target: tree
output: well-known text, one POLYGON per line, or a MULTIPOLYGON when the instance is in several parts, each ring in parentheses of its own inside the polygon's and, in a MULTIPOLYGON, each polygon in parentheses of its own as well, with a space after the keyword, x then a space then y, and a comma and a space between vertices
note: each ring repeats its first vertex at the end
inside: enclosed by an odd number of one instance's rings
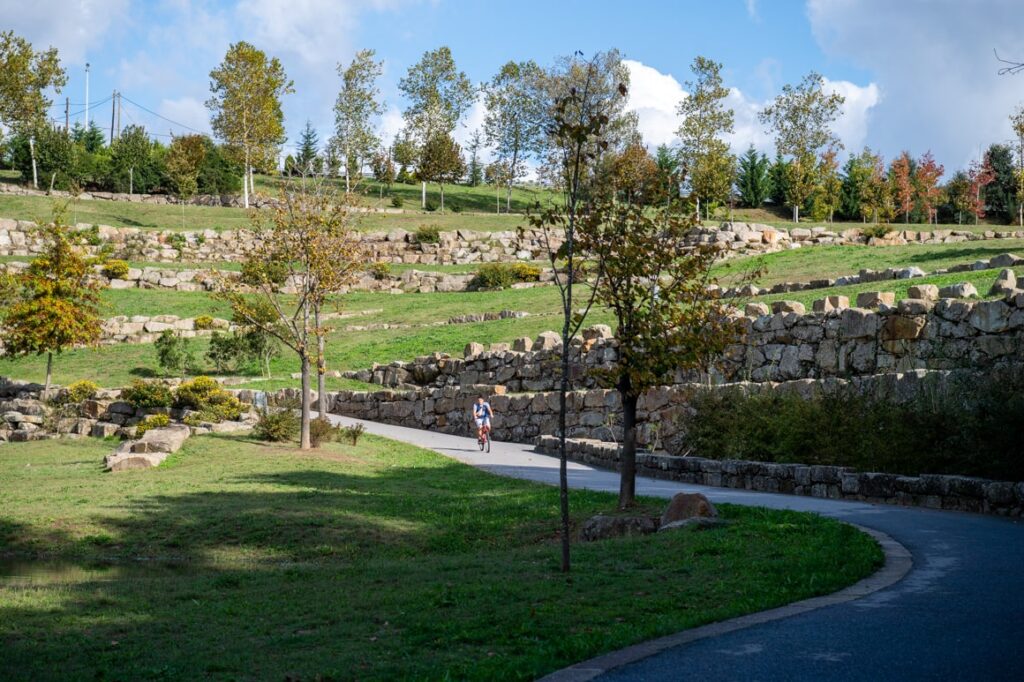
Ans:
POLYGON ((865 192, 876 162, 876 158, 869 148, 865 147, 860 154, 851 154, 844 166, 840 202, 840 212, 845 219, 850 220, 860 218, 866 220, 866 215, 863 211, 865 192))
POLYGON ((776 157, 769 170, 769 180, 770 190, 769 197, 775 207, 783 207, 786 203, 786 198, 789 192, 788 186, 790 173, 789 170, 790 163, 783 158, 781 154, 777 153, 776 157))
POLYGON ((816 174, 818 185, 814 193, 814 204, 816 217, 826 219, 831 223, 834 219, 834 214, 840 205, 842 196, 842 180, 838 172, 837 151, 833 148, 829 148, 822 154, 816 174))
POLYGON ((615 195, 624 202, 650 206, 658 201, 662 190, 658 165, 641 142, 637 140, 625 148, 623 152, 615 155, 612 162, 612 173, 615 195))
MULTIPOLYGON (((29 42, 10 31, 0 32, 0 141, 2 141, 3 127, 26 134, 30 139, 35 131, 48 126, 47 113, 52 101, 44 94, 51 89, 58 94, 67 81, 66 73, 60 64, 57 49, 52 47, 45 51, 35 51, 29 42)), ((32 165, 35 161, 34 142, 30 142, 29 148, 32 165)), ((33 186, 38 188, 38 176, 33 174, 33 186)))
POLYGON ((444 183, 454 183, 465 174, 465 166, 462 156, 460 147, 448 133, 438 133, 428 140, 424 146, 418 170, 421 181, 438 183, 440 190, 440 207, 442 214, 444 210, 444 183))
POLYGON ((390 189, 395 180, 395 166, 386 150, 380 150, 372 157, 371 164, 371 170, 376 181, 382 185, 390 189))
POLYGON ((771 183, 770 170, 771 164, 766 155, 758 153, 752 144, 739 160, 739 170, 737 180, 737 187, 741 203, 745 206, 751 208, 760 208, 771 195, 771 183))
POLYGON ((46 249, 15 277, 16 292, 14 301, 7 310, 3 322, 4 355, 13 356, 25 354, 47 355, 45 393, 49 393, 52 377, 53 356, 75 346, 96 344, 102 328, 98 307, 100 299, 98 285, 92 277, 92 271, 73 243, 72 234, 63 221, 63 207, 55 209, 54 222, 46 228, 46 249))
POLYGON ((241 41, 230 46, 222 63, 210 72, 212 97, 205 103, 213 115, 211 125, 217 136, 226 143, 240 150, 243 162, 243 201, 245 209, 249 207, 249 194, 253 192, 252 175, 254 162, 276 154, 277 148, 285 141, 284 122, 281 99, 285 95, 294 92, 293 83, 288 79, 280 62, 276 57, 268 59, 265 53, 247 42, 241 41))
POLYGON ((1016 183, 1016 189, 1018 213, 1018 224, 1024 226, 1024 106, 1018 106, 1010 118, 1011 125, 1017 138, 1017 156, 1016 183))
POLYGON ((304 129, 300 135, 297 153, 294 159, 295 165, 300 169, 302 174, 318 174, 317 163, 319 159, 318 150, 319 139, 316 131, 309 120, 307 119, 304 129))
POLYGON ((468 77, 457 68, 449 48, 445 46, 425 53, 417 64, 410 67, 406 75, 399 82, 399 88, 410 104, 403 113, 408 128, 422 147, 439 133, 449 134, 454 131, 461 117, 474 101, 475 91, 468 77))
POLYGON ((253 216, 253 227, 258 237, 245 255, 245 265, 251 274, 245 285, 235 278, 221 278, 215 296, 230 303, 235 320, 276 338, 299 357, 301 372, 301 449, 309 449, 311 365, 316 365, 321 413, 326 410, 325 378, 326 373, 325 348, 329 328, 323 324, 323 310, 332 297, 336 297, 354 281, 366 265, 361 243, 351 226, 351 208, 345 196, 339 197, 330 192, 322 178, 313 180, 303 177, 288 186, 280 204, 271 210, 258 212, 253 216), (285 293, 279 283, 282 269, 289 293, 285 293))
POLYGON ((915 176, 915 183, 918 194, 918 201, 924 210, 929 223, 937 223, 937 213, 938 207, 941 202, 942 191, 938 183, 944 172, 944 167, 935 161, 929 150, 918 160, 915 176))
POLYGON ((893 196, 897 210, 905 215, 905 223, 909 224, 910 213, 914 205, 914 189, 912 181, 914 171, 913 162, 908 151, 904 151, 891 163, 890 174, 893 185, 893 196))
POLYGON ((872 156, 873 160, 870 166, 870 174, 867 179, 861 197, 861 212, 864 217, 871 215, 873 223, 889 222, 893 214, 894 206, 890 184, 886 175, 884 162, 881 156, 872 156))
POLYGON ((1004 144, 992 144, 986 154, 987 161, 992 173, 992 180, 985 189, 984 196, 987 213, 1008 224, 1012 222, 1018 213, 1017 174, 1011 148, 1004 144))
POLYGON ((143 126, 128 125, 114 141, 110 148, 112 175, 112 181, 115 191, 124 191, 126 184, 129 195, 138 187, 144 194, 159 183, 159 173, 152 158, 153 144, 143 126), (127 175, 127 183, 123 182, 127 175))
POLYGON ((76 147, 70 137, 63 131, 44 125, 29 133, 17 133, 11 141, 11 156, 14 167, 21 171, 22 178, 37 184, 36 179, 39 175, 48 180, 47 184, 51 189, 55 187, 69 188, 74 180, 76 165, 76 147))
POLYGON ((987 153, 981 165, 973 160, 967 171, 968 189, 966 208, 974 217, 976 226, 980 219, 986 217, 984 194, 985 188, 995 180, 995 174, 989 160, 987 153))
POLYGON ((776 98, 758 114, 759 120, 775 133, 776 147, 779 154, 790 157, 791 163, 786 201, 793 209, 793 220, 798 223, 800 208, 808 198, 814 187, 814 170, 819 151, 828 147, 843 148, 840 142, 831 129, 831 124, 839 117, 845 98, 836 92, 826 93, 824 89, 824 78, 812 71, 796 86, 787 84, 776 98))
MULTIPOLYGON (((551 205, 536 214, 528 216, 529 224, 540 232, 553 269, 553 281, 559 292, 562 316, 558 427, 559 447, 559 477, 561 532, 561 571, 570 571, 570 537, 566 442, 567 434, 567 401, 570 377, 570 350, 594 300, 594 289, 583 311, 577 310, 578 303, 574 297, 574 285, 586 260, 577 251, 577 232, 581 219, 593 209, 584 184, 591 171, 586 167, 598 160, 597 151, 608 147, 605 137, 610 120, 608 112, 618 109, 618 105, 607 101, 603 93, 607 92, 608 62, 607 54, 599 54, 586 62, 576 55, 566 72, 575 74, 574 80, 578 86, 569 88, 554 99, 551 109, 550 141, 560 149, 560 167, 566 182, 564 203, 551 205)), ((624 83, 620 82, 611 90, 624 100, 627 91, 624 83)))
POLYGON ((467 171, 467 184, 471 187, 475 187, 481 184, 483 180, 483 168, 480 158, 480 151, 483 145, 483 137, 480 129, 475 129, 470 137, 467 149, 469 156, 469 161, 467 171))
POLYGON ((682 171, 678 153, 667 145, 663 144, 657 147, 655 155, 655 162, 658 169, 661 187, 667 204, 679 198, 679 188, 682 178, 682 171))
POLYGON ((721 64, 698 55, 690 66, 695 78, 684 85, 689 95, 681 101, 676 111, 684 119, 677 133, 681 141, 680 156, 695 200, 697 216, 699 221, 701 200, 708 202, 721 201, 729 197, 735 173, 734 160, 723 137, 734 131, 734 114, 732 108, 725 108, 724 101, 730 91, 722 85, 721 64))
POLYGON ((958 224, 962 224, 963 213, 971 209, 972 201, 972 196, 971 181, 965 171, 958 171, 951 179, 946 188, 946 194, 953 209, 956 212, 958 224))
POLYGON ((385 111, 379 99, 380 93, 376 83, 383 71, 383 62, 375 61, 375 50, 362 50, 357 53, 348 67, 337 66, 338 73, 342 80, 342 86, 335 103, 335 134, 331 145, 340 150, 345 164, 346 192, 351 192, 351 176, 359 173, 363 162, 381 145, 374 131, 374 122, 385 111))
POLYGON ((168 329, 162 332, 154 344, 158 359, 158 364, 165 372, 178 374, 182 377, 195 366, 195 359, 194 352, 187 339, 181 336, 173 330, 168 329))
POLYGON ((404 129, 396 134, 392 147, 392 154, 395 162, 399 165, 399 169, 396 178, 400 182, 411 182, 409 168, 416 165, 419 155, 418 150, 415 143, 407 129, 404 129))
POLYGON ((544 102, 543 93, 543 71, 534 61, 516 62, 509 60, 483 89, 486 112, 484 123, 484 131, 488 146, 494 149, 496 156, 509 168, 505 210, 510 211, 512 186, 516 179, 525 173, 525 160, 540 151, 544 142, 543 117, 544 102))
POLYGON ((182 209, 182 227, 185 227, 185 219, 184 206, 188 199, 196 193, 198 186, 198 177, 202 163, 206 155, 206 144, 203 135, 194 134, 185 136, 179 136, 174 138, 169 148, 166 159, 167 172, 172 181, 182 209))
POLYGON ((619 507, 625 509, 635 503, 637 407, 640 396, 649 389, 662 384, 677 371, 705 370, 741 330, 714 286, 711 269, 719 252, 711 245, 693 250, 688 239, 695 219, 676 214, 668 207, 653 212, 635 204, 617 203, 586 214, 579 226, 579 250, 598 264, 602 275, 597 284, 597 301, 610 309, 615 318, 618 358, 613 367, 601 373, 617 390, 622 402, 623 426, 619 507))

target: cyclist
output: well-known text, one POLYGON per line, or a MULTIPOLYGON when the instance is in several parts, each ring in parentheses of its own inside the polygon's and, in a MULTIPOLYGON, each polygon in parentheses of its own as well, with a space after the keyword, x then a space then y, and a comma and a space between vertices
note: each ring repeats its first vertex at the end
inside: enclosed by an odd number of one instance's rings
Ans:
POLYGON ((472 407, 472 413, 477 429, 479 442, 484 442, 485 433, 489 431, 491 427, 491 419, 493 415, 493 410, 490 405, 483 396, 479 396, 472 407))

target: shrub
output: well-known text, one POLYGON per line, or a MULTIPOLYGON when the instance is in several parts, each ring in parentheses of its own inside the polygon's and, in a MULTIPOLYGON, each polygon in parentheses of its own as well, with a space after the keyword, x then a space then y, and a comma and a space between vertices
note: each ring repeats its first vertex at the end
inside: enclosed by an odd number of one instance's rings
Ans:
POLYGON ((452 212, 455 213, 461 213, 463 209, 462 210, 462 205, 457 203, 450 203, 449 207, 452 212))
POLYGON ((399 195, 395 195, 391 197, 391 206, 395 208, 403 208, 403 201, 399 195))
POLYGON ((383 280, 389 277, 391 273, 391 263, 384 261, 376 261, 369 266, 369 271, 375 280, 383 280))
POLYGON ((294 410, 286 409, 271 410, 264 409, 259 411, 259 416, 253 430, 253 435, 256 439, 272 442, 282 442, 294 440, 300 431, 300 422, 299 417, 294 410))
POLYGON ((166 240, 168 244, 181 252, 187 244, 187 238, 183 233, 175 232, 167 236, 166 240))
POLYGON ((208 315, 199 315, 194 320, 194 326, 196 330, 210 330, 213 326, 214 320, 212 316, 208 315))
POLYGON ((112 259, 106 261, 103 265, 101 271, 103 275, 109 279, 125 279, 129 271, 129 265, 126 261, 118 259, 112 259))
POLYGON ((140 438, 149 430, 155 428, 162 428, 170 425, 170 417, 166 414, 153 414, 144 418, 136 427, 135 437, 140 438))
POLYGON ((204 375, 180 384, 174 394, 175 403, 177 407, 188 408, 197 412, 198 416, 202 421, 217 422, 239 419, 243 410, 243 406, 237 398, 226 391, 214 380, 204 375))
POLYGON ((69 402, 76 403, 95 398, 100 386, 89 380, 79 380, 67 386, 67 398, 69 402))
POLYGON ((175 331, 167 329, 163 331, 154 344, 157 354, 158 364, 167 373, 172 373, 184 375, 187 371, 195 367, 195 360, 194 353, 187 339, 178 335, 175 331))
POLYGON ((862 235, 869 238, 883 238, 892 231, 891 225, 881 224, 875 224, 873 225, 867 225, 861 228, 862 235))
POLYGON ((319 448, 323 442, 331 440, 335 438, 337 434, 337 428, 326 418, 319 417, 310 421, 310 445, 314 448, 319 448))
POLYGON ((438 206, 432 201, 427 201, 425 205, 425 210, 429 212, 433 212, 437 210, 438 206))
POLYGON ((477 272, 470 284, 471 288, 478 289, 504 289, 517 282, 538 281, 540 276, 540 268, 529 264, 520 262, 512 263, 504 263, 496 262, 482 265, 477 272))
POLYGON ((347 440, 352 446, 356 446, 360 437, 365 433, 365 428, 363 424, 357 424, 347 427, 343 427, 340 431, 338 435, 339 440, 347 440))
POLYGON ((121 398, 137 409, 143 409, 161 407, 170 407, 173 402, 173 396, 171 391, 165 384, 154 382, 146 382, 138 378, 128 387, 122 390, 121 398))
POLYGON ((218 372, 226 373, 235 371, 246 354, 245 350, 244 338, 234 334, 225 334, 215 330, 210 338, 209 347, 205 358, 214 365, 218 372))
POLYGON ((276 261, 261 263, 250 260, 246 260, 242 265, 240 278, 242 283, 253 286, 269 283, 279 287, 284 284, 288 276, 288 267, 284 262, 276 261))
POLYGON ((696 455, 717 459, 751 459, 760 461, 849 466, 861 471, 877 471, 907 475, 934 474, 957 474, 1016 481, 1024 479, 1024 461, 1017 454, 1024 439, 1024 370, 1000 370, 987 375, 961 375, 944 385, 928 384, 911 400, 898 401, 885 394, 862 394, 853 390, 833 390, 811 400, 792 393, 778 390, 749 395, 733 390, 699 390, 689 401, 695 412, 682 418, 687 445, 696 455))
POLYGON ((414 242, 421 244, 437 244, 440 240, 440 229, 436 226, 432 225, 428 226, 420 226, 413 235, 414 242))

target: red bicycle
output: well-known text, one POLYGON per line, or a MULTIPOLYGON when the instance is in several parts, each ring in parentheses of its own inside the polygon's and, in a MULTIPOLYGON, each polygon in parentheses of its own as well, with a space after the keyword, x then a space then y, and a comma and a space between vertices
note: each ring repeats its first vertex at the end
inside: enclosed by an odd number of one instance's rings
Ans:
POLYGON ((490 452, 491 442, 490 433, 491 429, 489 425, 482 426, 478 435, 478 444, 481 451, 490 452))

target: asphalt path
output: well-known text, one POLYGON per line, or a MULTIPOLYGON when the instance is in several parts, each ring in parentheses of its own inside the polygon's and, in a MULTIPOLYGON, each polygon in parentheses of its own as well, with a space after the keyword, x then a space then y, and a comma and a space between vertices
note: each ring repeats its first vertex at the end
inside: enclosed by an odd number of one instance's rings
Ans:
MULTIPOLYGON (((569 669, 559 679, 598 679, 608 681, 742 680, 746 682, 784 680, 1024 680, 1024 525, 1019 521, 980 515, 708 487, 637 477, 637 494, 668 498, 678 492, 702 492, 715 502, 814 512, 885 533, 911 552, 913 565, 901 580, 866 596, 690 641, 604 671, 581 666, 575 675, 569 669)), ((558 458, 535 453, 531 445, 495 442, 490 453, 480 452, 474 438, 363 421, 368 432, 417 445, 496 474, 558 485, 558 458)), ((570 487, 617 492, 619 474, 569 462, 570 487)), ((352 424, 360 420, 334 416, 339 423, 352 424)))

